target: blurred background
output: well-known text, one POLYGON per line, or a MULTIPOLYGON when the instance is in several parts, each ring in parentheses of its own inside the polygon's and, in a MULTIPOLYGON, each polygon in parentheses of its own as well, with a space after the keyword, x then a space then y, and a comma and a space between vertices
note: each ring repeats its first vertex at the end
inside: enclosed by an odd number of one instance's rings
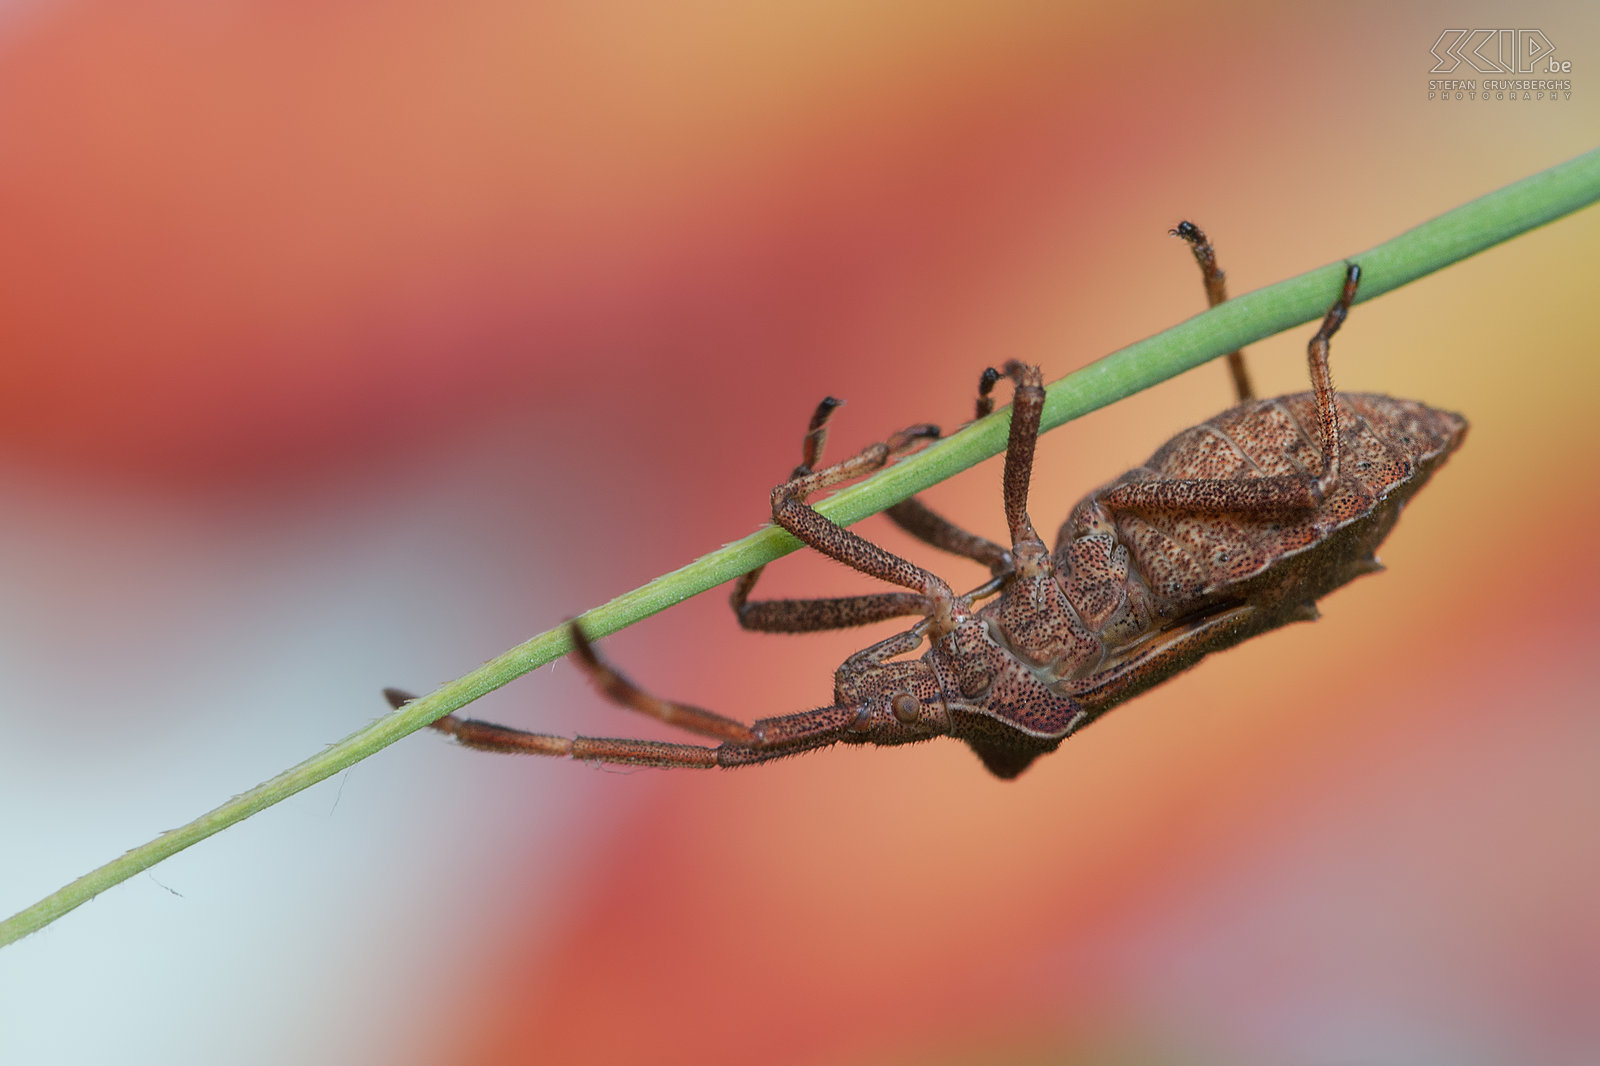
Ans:
MULTIPOLYGON (((1592 148, 1600 126, 1600 7, 1574 0, 1517 6, 1572 65, 1570 99, 1430 102, 1430 48, 1446 28, 1503 26, 1504 5, 919 3, 153 2, 0 3, 0 911, 8 914, 377 718, 384 684, 426 691, 535 633, 759 526, 817 399, 845 396, 831 447, 840 456, 913 421, 962 422, 981 367, 1012 357, 1041 363, 1051 380, 1204 308, 1197 270, 1167 228, 1188 217, 1210 231, 1236 294, 1366 249, 1461 202, 1592 148)), ((1340 386, 1422 399, 1471 418, 1468 442, 1409 509, 1382 554, 1390 569, 1327 598, 1322 617, 1224 654, 1125 707, 1010 784, 992 780, 962 745, 836 750, 732 774, 631 771, 469 753, 423 733, 127 882, 0 955, 0 1059, 8 1063, 897 1063, 1562 1064, 1600 1061, 1600 724, 1594 316, 1600 213, 1590 209, 1358 308, 1333 349, 1340 386)), ((747 719, 827 703, 837 661, 890 630, 786 638, 740 632, 718 590, 605 641, 606 651, 646 686, 747 719)), ((1077 498, 1233 400, 1219 362, 1048 434, 1039 451, 1031 512, 1051 532, 1077 498)), ((658 736, 558 661, 481 702, 474 715, 547 731, 658 736)), ((932 491, 931 502, 989 537, 1003 534, 997 461, 932 491)), ((794 555, 771 568, 765 592, 839 594, 873 587, 835 564, 794 555)), ((1260 392, 1303 390, 1305 327, 1251 349, 1260 392)), ((870 520, 864 530, 965 585, 983 576, 870 520)))

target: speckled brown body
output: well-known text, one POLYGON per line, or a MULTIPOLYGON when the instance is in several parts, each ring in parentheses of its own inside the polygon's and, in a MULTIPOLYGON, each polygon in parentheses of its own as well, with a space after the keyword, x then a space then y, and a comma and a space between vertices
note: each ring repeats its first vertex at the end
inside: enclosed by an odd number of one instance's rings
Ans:
MULTIPOLYGON (((1060 719, 1040 707, 1041 687, 1084 712, 1074 729, 1212 653, 1288 623, 1316 618, 1315 601, 1352 579, 1380 568, 1375 553, 1408 501, 1463 439, 1467 423, 1458 415, 1408 400, 1368 394, 1336 394, 1344 450, 1336 487, 1314 510, 1277 514, 1109 513, 1101 500, 1122 484, 1178 479, 1241 479, 1314 474, 1320 465, 1314 393, 1243 403, 1175 436, 1145 463, 1082 499, 1058 531, 1050 581, 1013 589, 976 612, 987 624, 990 649, 931 647, 927 657, 939 674, 954 677, 956 662, 983 659, 998 683, 980 694, 1035 710, 1040 726, 1035 755, 1055 748, 1060 719)), ((1023 757, 1014 736, 995 749, 988 715, 967 713, 971 737, 990 764, 1023 757)))
MULTIPOLYGON (((625 739, 552 736, 448 716, 433 724, 469 747, 640 765, 708 768, 760 763, 839 743, 891 746, 948 735, 966 742, 996 776, 1010 778, 1104 712, 1215 652, 1290 622, 1314 619, 1320 597, 1378 566, 1375 554, 1407 502, 1464 439, 1466 420, 1413 401, 1334 391, 1328 364, 1329 343, 1355 299, 1361 268, 1347 263, 1344 284, 1307 348, 1312 391, 1270 400, 1254 400, 1241 352, 1229 354, 1239 405, 1177 435, 1142 465, 1091 493, 1074 508, 1049 551, 1026 513, 1029 485, 1045 395, 1039 368, 1014 361, 980 378, 977 415, 991 413, 990 390, 1004 376, 1015 386, 1002 490, 1011 548, 969 533, 911 498, 887 514, 913 537, 988 566, 991 580, 960 596, 943 579, 833 523, 805 502, 811 494, 868 472, 939 432, 933 426, 914 426, 844 461, 817 471, 835 399, 819 404, 804 440, 802 464, 771 496, 774 521, 815 549, 861 572, 909 590, 832 598, 751 601, 759 568, 737 582, 731 601, 741 625, 756 630, 793 633, 854 626, 919 614, 916 625, 852 655, 836 672, 832 705, 744 724, 709 711, 645 693, 600 659, 574 624, 575 659, 616 702, 719 743, 714 746, 625 739)), ((1173 231, 1194 249, 1212 305, 1226 299, 1223 277, 1204 234, 1187 222, 1173 231)), ((390 689, 392 704, 409 697, 390 689)))

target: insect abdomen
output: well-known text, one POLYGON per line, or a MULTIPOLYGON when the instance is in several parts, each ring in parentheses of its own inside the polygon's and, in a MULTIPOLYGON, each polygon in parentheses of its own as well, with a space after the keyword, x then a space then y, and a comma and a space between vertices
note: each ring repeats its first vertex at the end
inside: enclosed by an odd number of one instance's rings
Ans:
POLYGON ((1073 607, 1111 649, 1183 616, 1236 596, 1246 588, 1254 595, 1264 574, 1273 574, 1274 598, 1309 604, 1363 568, 1402 505, 1461 440, 1467 423, 1459 416, 1410 401, 1369 394, 1337 394, 1344 453, 1336 484, 1319 506, 1308 512, 1269 515, 1107 512, 1097 500, 1121 483, 1162 479, 1234 480, 1289 475, 1316 475, 1323 461, 1316 433, 1315 394, 1307 393, 1242 404, 1174 437, 1144 464, 1082 500, 1061 529, 1056 552, 1057 565, 1073 607), (1354 522, 1363 524, 1359 535, 1337 536, 1354 522))

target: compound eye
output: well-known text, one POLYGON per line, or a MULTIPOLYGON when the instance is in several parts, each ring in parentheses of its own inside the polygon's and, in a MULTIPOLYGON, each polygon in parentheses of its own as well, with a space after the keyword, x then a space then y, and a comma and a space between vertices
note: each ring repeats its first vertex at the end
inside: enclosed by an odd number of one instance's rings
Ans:
POLYGON ((908 693, 899 693, 891 700, 891 707, 894 715, 901 723, 908 724, 916 722, 920 716, 920 701, 908 693))

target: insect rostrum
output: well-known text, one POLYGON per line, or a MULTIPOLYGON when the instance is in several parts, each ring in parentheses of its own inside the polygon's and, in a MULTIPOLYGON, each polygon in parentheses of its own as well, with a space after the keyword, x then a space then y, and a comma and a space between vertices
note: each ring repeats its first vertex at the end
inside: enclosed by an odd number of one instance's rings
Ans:
MULTIPOLYGON (((949 735, 965 741, 996 776, 1010 778, 1104 712, 1215 652, 1282 625, 1316 618, 1316 600, 1379 565, 1374 554, 1406 503, 1465 438, 1464 418, 1411 400, 1334 391, 1328 367, 1330 340, 1344 320, 1360 281, 1359 265, 1350 264, 1341 290, 1307 348, 1312 391, 1268 400, 1253 399, 1241 352, 1229 356, 1240 404, 1168 440, 1145 464, 1092 492, 1072 510, 1049 551, 1027 515, 1028 491, 1044 393, 1038 368, 1013 361, 979 379, 978 415, 992 409, 991 389, 1003 376, 1012 382, 1014 397, 1002 489, 1010 549, 954 526, 913 498, 887 512, 898 525, 929 544, 986 564, 992 579, 961 596, 939 577, 831 522, 805 503, 811 494, 863 475, 939 433, 935 426, 916 425, 839 463, 819 468, 834 399, 819 404, 804 439, 802 464, 771 494, 774 521, 811 547, 861 572, 910 590, 825 599, 751 601, 759 569, 738 580, 731 599, 741 626, 758 631, 799 632, 847 627, 920 614, 913 627, 850 656, 836 671, 833 705, 745 724, 703 709, 650 695, 605 663, 574 625, 574 657, 614 701, 712 741, 715 745, 546 735, 449 715, 432 725, 474 749, 665 767, 717 767, 758 763, 838 743, 894 745, 949 735)), ((1172 232, 1191 244, 1212 306, 1226 299, 1224 279, 1205 234, 1187 221, 1172 232)), ((390 688, 385 694, 396 708, 412 697, 390 688)))

